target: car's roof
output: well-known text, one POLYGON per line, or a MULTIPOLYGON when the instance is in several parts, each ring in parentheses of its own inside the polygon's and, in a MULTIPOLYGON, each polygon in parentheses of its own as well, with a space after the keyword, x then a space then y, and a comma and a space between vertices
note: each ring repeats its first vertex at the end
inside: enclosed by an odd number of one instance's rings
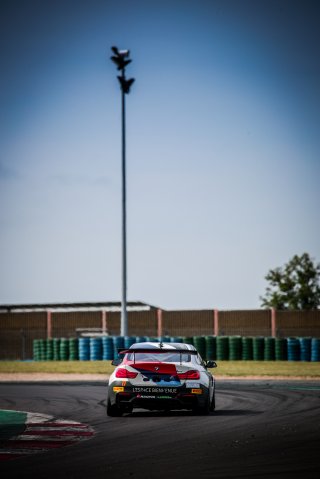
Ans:
POLYGON ((153 342, 144 342, 142 343, 136 343, 130 346, 130 349, 134 349, 133 350, 137 349, 141 350, 142 349, 146 349, 150 351, 150 349, 154 349, 158 350, 161 349, 165 349, 167 353, 169 348, 172 352, 181 350, 186 351, 184 350, 196 351, 196 349, 193 345, 185 343, 171 343, 165 342, 167 343, 153 342))

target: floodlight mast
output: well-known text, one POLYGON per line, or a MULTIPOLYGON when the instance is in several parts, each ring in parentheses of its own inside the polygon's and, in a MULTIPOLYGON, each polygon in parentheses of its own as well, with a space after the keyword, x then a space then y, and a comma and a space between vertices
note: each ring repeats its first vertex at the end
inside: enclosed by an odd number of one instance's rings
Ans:
POLYGON ((135 80, 132 78, 126 80, 125 71, 126 66, 133 60, 129 59, 130 51, 128 50, 120 50, 116 47, 112 45, 111 49, 114 55, 110 58, 116 65, 121 74, 117 77, 119 81, 121 90, 121 106, 122 118, 121 122, 122 126, 122 202, 122 290, 121 313, 121 325, 120 332, 121 336, 128 336, 127 297, 127 245, 126 222, 126 120, 125 95, 129 93, 132 85, 135 80))

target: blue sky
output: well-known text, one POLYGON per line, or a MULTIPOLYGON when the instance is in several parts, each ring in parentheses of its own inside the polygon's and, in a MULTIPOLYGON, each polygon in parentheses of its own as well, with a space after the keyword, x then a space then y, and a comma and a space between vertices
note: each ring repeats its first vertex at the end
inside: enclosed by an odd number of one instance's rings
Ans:
POLYGON ((320 262, 319 174, 320 118, 319 2, 313 1, 261 0, 85 1, 1 1, 0 178, 0 303, 121 300, 121 152, 120 93, 114 66, 109 59, 111 44, 130 49, 133 61, 126 72, 137 79, 127 101, 128 299, 145 301, 167 308, 202 308, 243 309, 258 308, 266 286, 264 276, 270 268, 283 265, 295 254, 307 253, 320 262))

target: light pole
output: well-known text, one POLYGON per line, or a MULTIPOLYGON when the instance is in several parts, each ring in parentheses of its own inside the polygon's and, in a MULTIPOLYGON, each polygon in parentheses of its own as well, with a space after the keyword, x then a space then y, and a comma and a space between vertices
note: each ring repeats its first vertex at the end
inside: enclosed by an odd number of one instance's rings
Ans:
POLYGON ((127 241, 126 234, 126 140, 126 134, 125 95, 128 94, 132 85, 135 80, 133 78, 127 79, 125 75, 125 68, 132 60, 128 58, 130 54, 129 50, 120 50, 114 46, 111 49, 114 55, 110 58, 116 65, 121 74, 117 77, 119 81, 122 94, 121 93, 122 111, 122 291, 121 314, 121 325, 120 332, 121 336, 128 336, 127 298, 127 260, 126 245, 127 241))

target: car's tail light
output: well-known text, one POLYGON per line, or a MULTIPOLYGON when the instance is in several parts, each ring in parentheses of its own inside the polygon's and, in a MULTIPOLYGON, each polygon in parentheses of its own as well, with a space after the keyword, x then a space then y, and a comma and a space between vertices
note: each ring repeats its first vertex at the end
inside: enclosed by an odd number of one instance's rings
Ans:
POLYGON ((138 373, 130 371, 124 368, 118 368, 116 371, 115 376, 118 378, 130 378, 128 379, 135 378, 138 374, 138 373))
POLYGON ((178 373, 178 375, 179 379, 188 380, 198 380, 200 379, 200 375, 199 371, 195 370, 190 370, 183 373, 178 373))

